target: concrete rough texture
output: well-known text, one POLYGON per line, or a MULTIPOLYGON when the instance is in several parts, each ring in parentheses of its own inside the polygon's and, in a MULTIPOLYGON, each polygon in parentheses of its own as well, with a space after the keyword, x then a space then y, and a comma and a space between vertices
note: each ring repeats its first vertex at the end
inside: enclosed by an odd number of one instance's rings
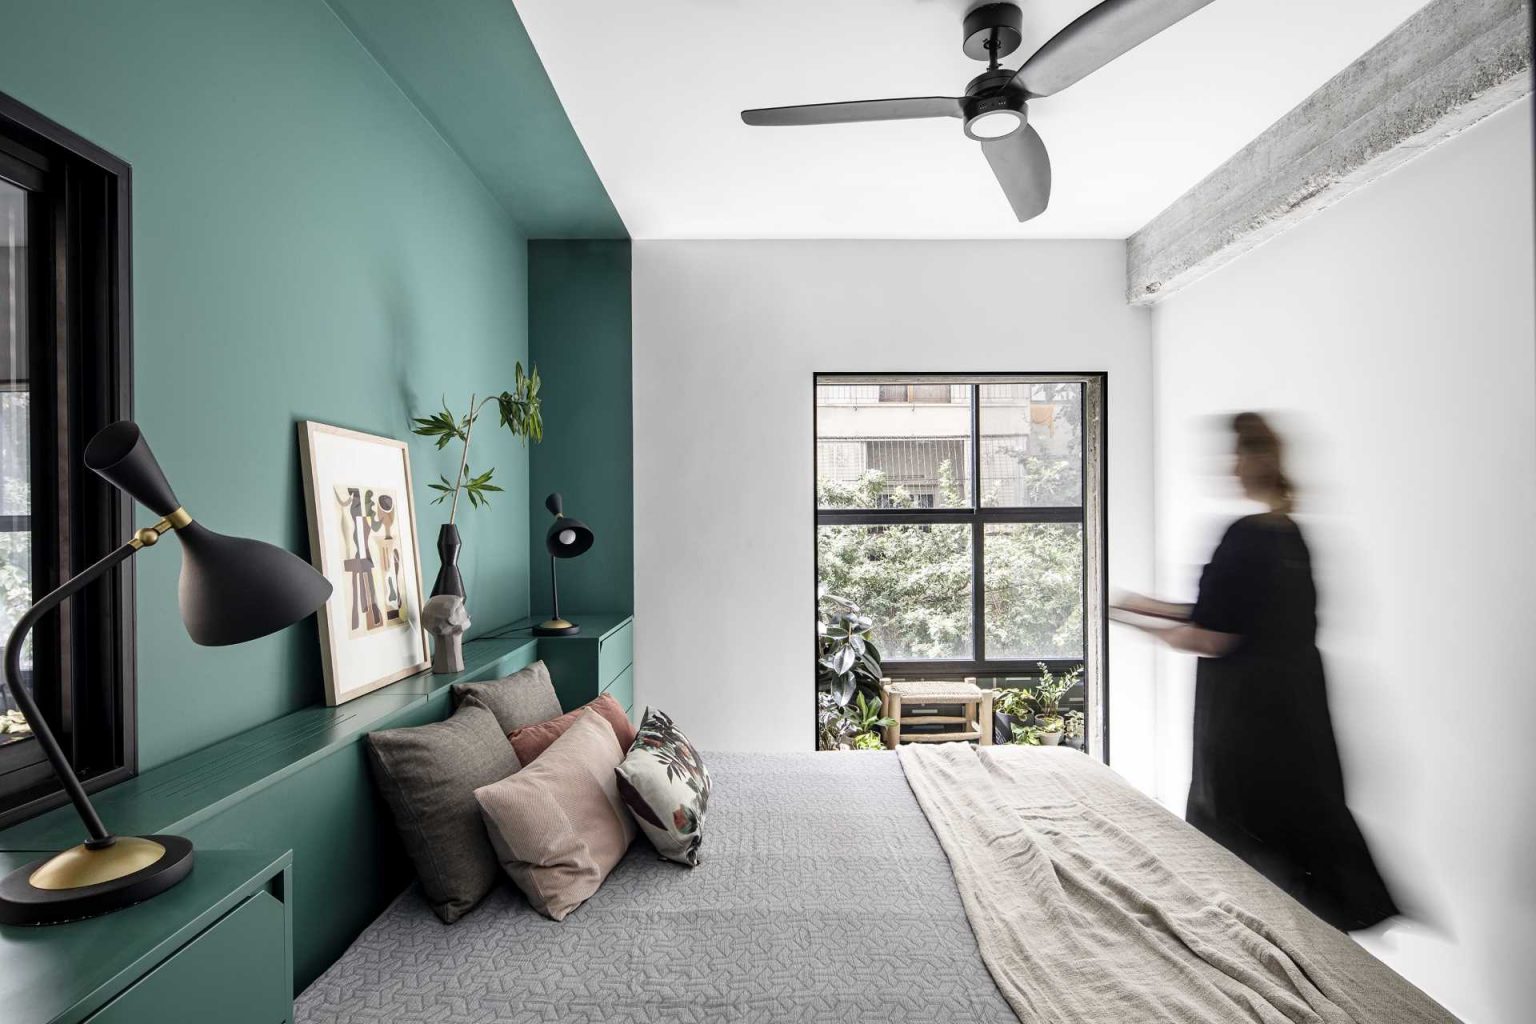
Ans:
POLYGON ((1127 240, 1127 300, 1135 305, 1152 303, 1190 284, 1531 92, 1531 0, 1433 0, 1378 44, 1303 101, 1127 240))

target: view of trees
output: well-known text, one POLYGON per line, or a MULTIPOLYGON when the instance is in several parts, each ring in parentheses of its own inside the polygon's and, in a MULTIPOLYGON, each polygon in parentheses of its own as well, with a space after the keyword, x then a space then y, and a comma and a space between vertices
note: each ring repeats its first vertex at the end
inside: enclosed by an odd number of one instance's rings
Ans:
MULTIPOLYGON (((851 599, 874 621, 873 634, 886 660, 970 657, 973 651, 971 636, 971 527, 954 524, 832 525, 818 527, 818 581, 830 592, 851 599)), ((1083 656, 1083 541, 1080 523, 1002 523, 989 525, 984 540, 986 646, 989 659, 1077 658, 1083 656)), ((916 508, 913 497, 900 488, 889 487, 883 472, 871 471, 851 482, 818 481, 818 508, 916 508)), ((1044 495, 1054 497, 1079 482, 1060 479, 1076 468, 1054 460, 1027 460, 1040 464, 1026 467, 1026 475, 1044 495)), ((937 508, 966 508, 965 495, 948 460, 940 465, 937 508)))

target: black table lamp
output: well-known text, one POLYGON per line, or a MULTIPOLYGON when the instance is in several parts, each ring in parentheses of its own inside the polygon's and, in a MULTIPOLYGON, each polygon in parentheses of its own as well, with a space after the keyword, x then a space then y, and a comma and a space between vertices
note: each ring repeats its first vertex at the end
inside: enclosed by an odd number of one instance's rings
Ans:
POLYGON ((174 530, 183 547, 179 591, 180 612, 191 638, 200 645, 231 645, 259 638, 302 620, 317 610, 331 594, 331 584, 307 562, 272 544, 214 533, 195 522, 179 503, 137 425, 122 420, 103 429, 86 445, 85 465, 162 518, 154 525, 137 530, 132 539, 36 602, 19 620, 5 648, 5 681, 84 824, 89 838, 81 845, 21 867, 0 880, 0 924, 46 924, 97 916, 156 896, 185 878, 192 868, 193 850, 190 840, 172 835, 116 836, 106 829, 20 677, 20 656, 26 635, 44 615, 122 562, 174 530))
POLYGON ((580 626, 564 619, 560 616, 556 567, 557 559, 577 557, 589 550, 594 542, 594 536, 590 528, 579 520, 565 516, 563 512, 563 500, 560 492, 553 492, 546 498, 545 507, 556 517, 546 534, 546 548, 551 558, 551 575, 553 610, 552 617, 533 627, 533 635, 542 636, 574 635, 580 632, 580 626))

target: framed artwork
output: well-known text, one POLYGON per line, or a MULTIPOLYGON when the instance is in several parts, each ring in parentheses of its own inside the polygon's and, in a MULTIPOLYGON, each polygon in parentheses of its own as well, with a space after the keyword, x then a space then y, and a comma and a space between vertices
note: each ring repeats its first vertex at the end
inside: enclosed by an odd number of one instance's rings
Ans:
POLYGON ((318 615, 327 704, 337 705, 429 667, 429 653, 420 615, 424 601, 409 455, 404 442, 311 421, 298 423, 301 460, 312 561, 335 588, 318 615))

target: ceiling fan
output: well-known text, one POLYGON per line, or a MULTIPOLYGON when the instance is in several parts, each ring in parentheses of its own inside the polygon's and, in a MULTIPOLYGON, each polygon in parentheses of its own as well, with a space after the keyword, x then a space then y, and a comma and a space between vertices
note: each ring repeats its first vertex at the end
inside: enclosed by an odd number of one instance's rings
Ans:
POLYGON ((1012 3, 990 3, 973 9, 963 20, 963 50, 968 57, 989 63, 987 70, 967 84, 964 97, 924 97, 885 99, 753 109, 740 113, 745 124, 756 126, 784 126, 951 117, 962 119, 965 136, 979 143, 1019 222, 1042 214, 1050 200, 1051 174, 1049 157, 1040 135, 1027 121, 1028 100, 1056 94, 1212 1, 1208 0, 1103 0, 1052 37, 1015 71, 1000 67, 998 61, 1015 51, 1023 40, 1021 8, 1012 3))

